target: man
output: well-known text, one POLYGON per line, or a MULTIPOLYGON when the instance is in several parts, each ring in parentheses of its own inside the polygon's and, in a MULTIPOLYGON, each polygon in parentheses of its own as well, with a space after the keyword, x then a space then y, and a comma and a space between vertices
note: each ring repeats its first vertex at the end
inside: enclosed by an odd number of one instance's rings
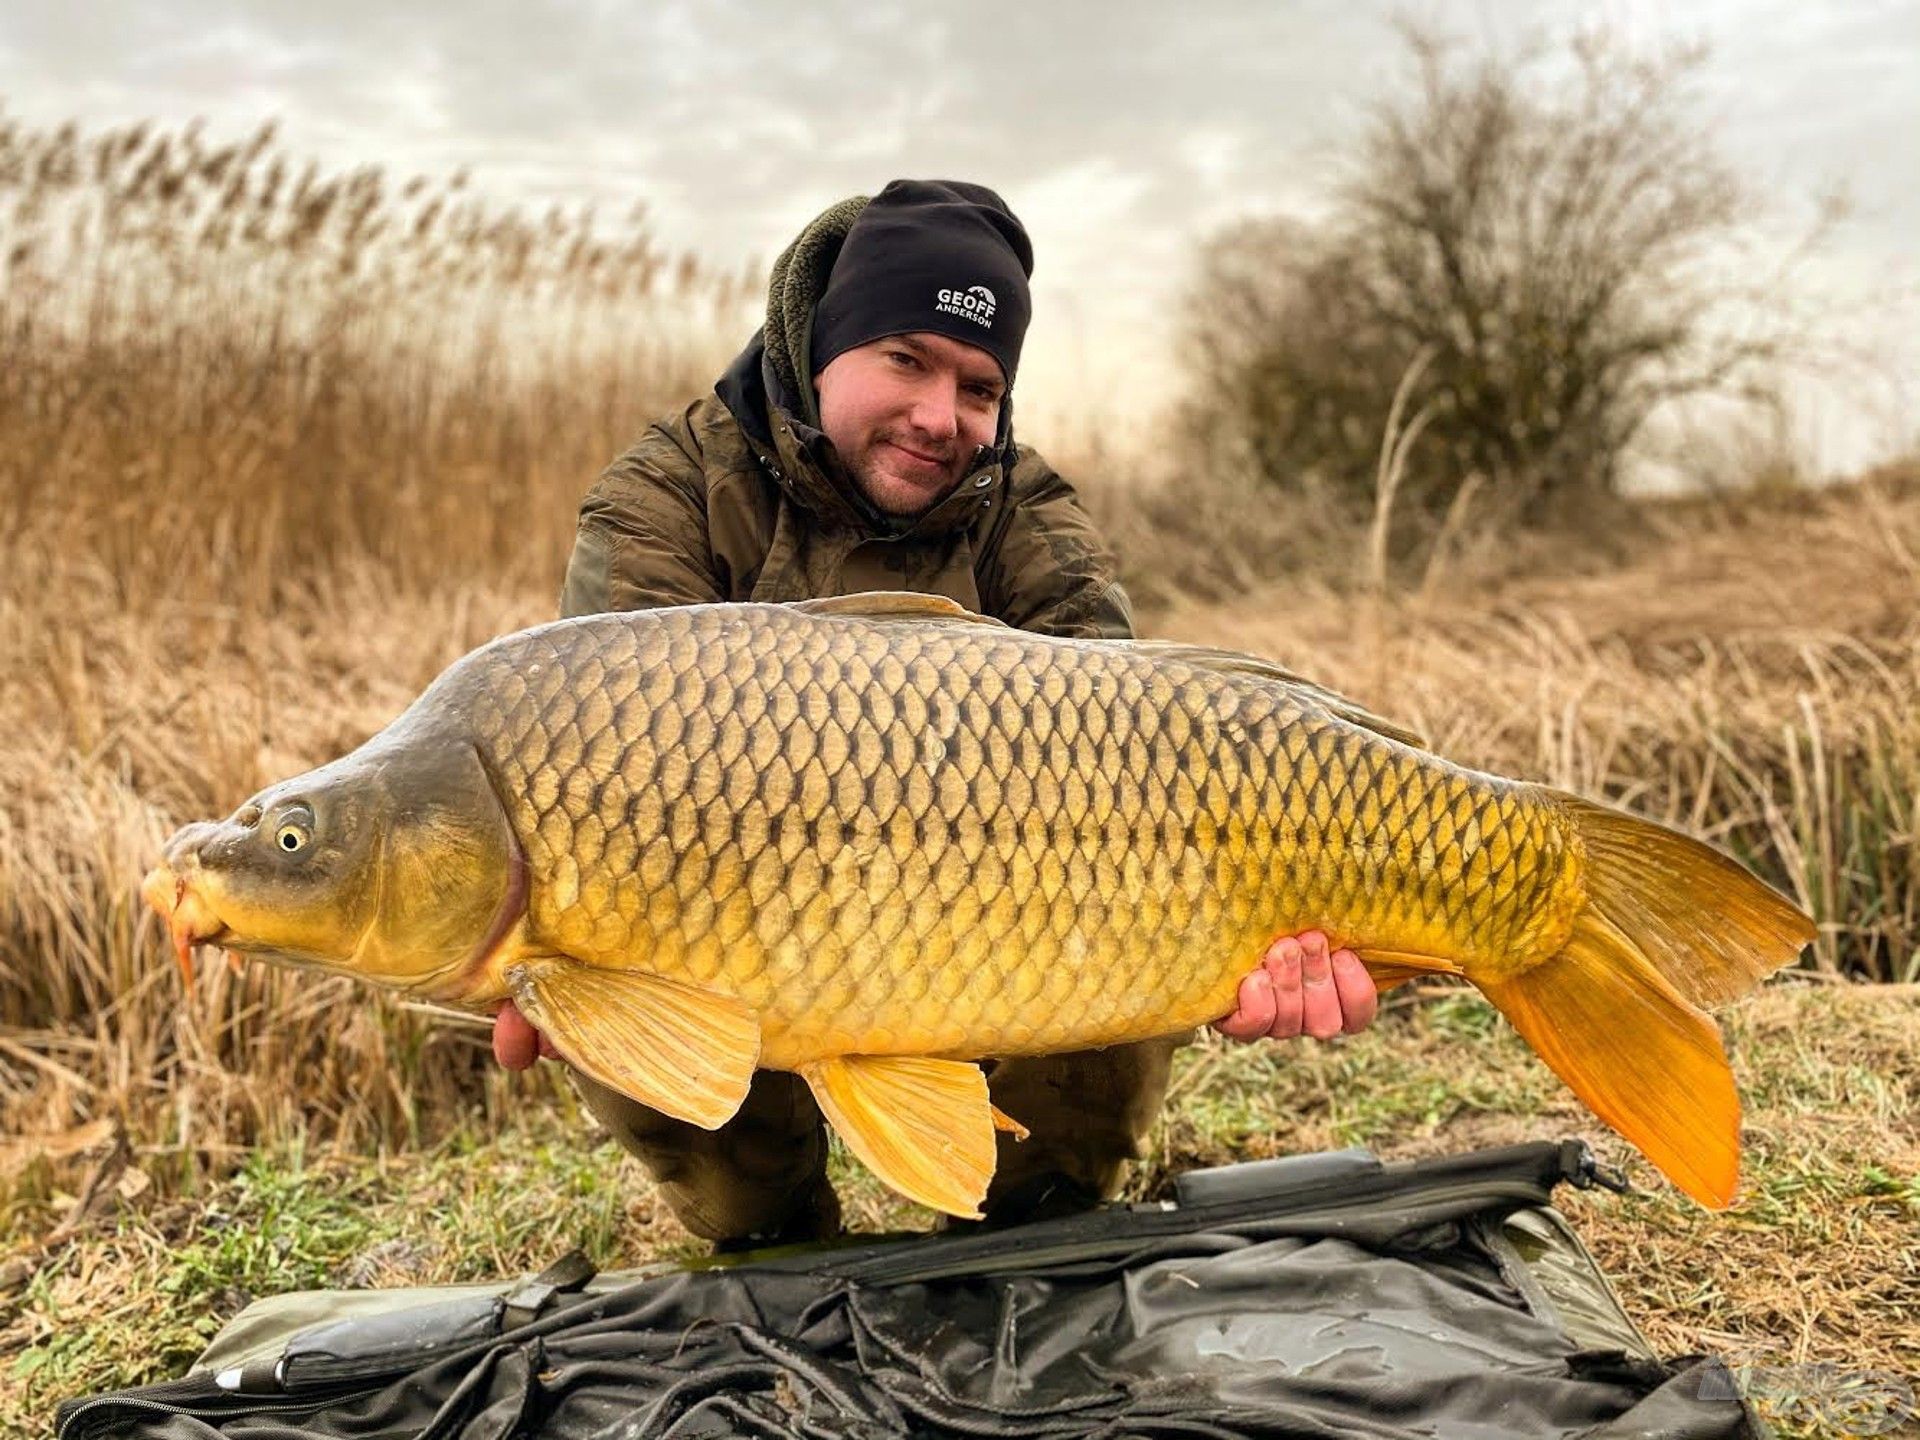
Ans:
MULTIPOLYGON (((1058 636, 1131 637, 1131 613, 1101 541, 1069 485, 1012 436, 1010 395, 1029 314, 1030 241, 1019 222, 994 191, 963 183, 894 181, 877 198, 843 201, 812 222, 774 264, 766 324, 707 397, 653 426, 587 493, 561 599, 565 615, 709 601, 790 601, 875 590, 909 590, 945 596, 1013 625, 1058 636)), ((576 1074, 589 1108, 646 1167, 687 1228, 728 1247, 826 1237, 839 1230, 839 1204, 825 1176, 825 1126, 802 1080, 784 1072, 760 1072, 739 1114, 713 1133, 664 1116, 576 1074)), ((990 1221, 1024 1218, 1092 1205, 1116 1193, 1126 1161, 1137 1156, 1164 1097, 1175 1038, 1074 1055, 1001 1061, 989 1073, 994 1103, 1033 1130, 1028 1141, 1003 1140, 985 1210, 990 1221)), ((1234 1039, 1336 1034, 1363 1028, 1375 1015, 1375 988, 1357 959, 1314 933, 1277 941, 1217 1028, 1234 1039)), ((496 1020, 495 1051, 502 1064, 521 1069, 551 1051, 509 1003, 496 1020)))

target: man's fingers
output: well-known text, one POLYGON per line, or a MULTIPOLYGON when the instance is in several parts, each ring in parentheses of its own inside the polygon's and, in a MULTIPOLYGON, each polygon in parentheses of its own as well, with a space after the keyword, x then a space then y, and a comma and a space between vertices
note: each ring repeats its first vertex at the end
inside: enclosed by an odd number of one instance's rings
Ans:
POLYGON ((1215 1028, 1228 1038, 1238 1041, 1250 1041, 1267 1034, 1275 1019, 1275 1001, 1273 985, 1266 971, 1262 968, 1243 978, 1238 988, 1236 1010, 1215 1023, 1215 1028))
POLYGON ((1365 1029, 1376 1017, 1378 1005, 1377 987, 1364 965, 1351 950, 1341 949, 1331 956, 1332 977, 1342 1013, 1344 1033, 1353 1034, 1365 1029))
POLYGON ((1262 959, 1261 968, 1244 978, 1238 986, 1235 1011, 1213 1023, 1213 1028, 1235 1042, 1258 1038, 1289 1039, 1305 1033, 1324 1040, 1345 1033, 1356 1033, 1371 1024, 1377 1012, 1377 990, 1371 976, 1351 949, 1333 950, 1325 933, 1315 930, 1276 939, 1262 959))
POLYGON ((1316 1039, 1328 1039, 1342 1032, 1343 1022, 1341 998, 1334 985, 1329 948, 1325 934, 1311 930, 1299 937, 1302 952, 1301 969, 1301 1028, 1316 1039))
POLYGON ((1303 946, 1295 937, 1282 937, 1271 946, 1263 962, 1264 971, 1270 977, 1274 1003, 1274 1018, 1266 1033, 1271 1039, 1295 1039, 1302 1031, 1302 978, 1303 946))
POLYGON ((534 1065, 542 1052, 544 1039, 509 1000, 505 1002, 495 1016, 492 1040, 493 1052, 497 1062, 509 1070, 524 1070, 534 1065))

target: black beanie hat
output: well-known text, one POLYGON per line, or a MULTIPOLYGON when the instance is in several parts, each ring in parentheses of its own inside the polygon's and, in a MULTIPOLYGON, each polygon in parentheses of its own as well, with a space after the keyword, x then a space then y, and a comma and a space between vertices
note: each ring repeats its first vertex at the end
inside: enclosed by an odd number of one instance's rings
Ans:
POLYGON ((994 190, 963 182, 895 180, 866 205, 851 225, 815 310, 808 354, 815 377, 837 354, 887 336, 927 330, 980 348, 994 355, 1011 387, 1030 314, 1029 278, 1033 261, 1030 242, 1020 222, 994 190))

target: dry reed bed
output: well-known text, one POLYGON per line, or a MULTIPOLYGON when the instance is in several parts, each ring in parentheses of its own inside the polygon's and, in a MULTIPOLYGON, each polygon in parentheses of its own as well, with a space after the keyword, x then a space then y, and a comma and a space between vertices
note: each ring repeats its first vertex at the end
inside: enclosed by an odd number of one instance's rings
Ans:
POLYGON ((59 549, 88 559, 86 577, 128 608, 208 601, 266 612, 342 560, 372 559, 399 585, 430 584, 461 569, 511 581, 549 577, 570 536, 577 490, 657 407, 702 387, 752 312, 755 285, 661 250, 640 222, 607 233, 589 214, 531 216, 469 198, 461 182, 393 181, 374 168, 332 175, 292 163, 265 129, 242 143, 213 147, 198 134, 139 126, 94 136, 28 130, 0 118, 0 531, 15 554, 59 549))
MULTIPOLYGON (((458 576, 419 592, 396 586, 375 564, 350 564, 269 614, 204 602, 126 610, 62 558, 37 555, 7 590, 0 667, 15 678, 0 714, 0 952, 0 1077, 13 1126, 53 1128, 120 1113, 149 1141, 205 1151, 303 1128, 356 1143, 408 1142, 472 1105, 486 1067, 476 1036, 344 984, 252 969, 242 978, 210 966, 184 1005, 160 936, 134 902, 134 886, 167 828, 186 817, 225 812, 259 785, 340 753, 383 724, 448 660, 492 635, 551 615, 551 589, 476 585, 458 576)), ((1824 972, 1912 978, 1920 888, 1912 842, 1920 780, 1920 653, 1912 631, 1843 609, 1816 570, 1799 582, 1759 570, 1742 580, 1729 555, 1848 545, 1860 610, 1894 618, 1889 596, 1916 583, 1898 547, 1920 527, 1920 502, 1880 490, 1838 493, 1811 507, 1655 544, 1640 565, 1609 579, 1531 580, 1496 590, 1447 596, 1418 611, 1327 593, 1276 592, 1237 606, 1175 608, 1156 621, 1157 631, 1270 653, 1425 729, 1443 752, 1465 761, 1615 799, 1709 835, 1749 860, 1813 908, 1824 928, 1813 963, 1824 972), (1727 560, 1714 607, 1690 621, 1644 598, 1716 563, 1727 560), (1815 621, 1799 631, 1777 628, 1774 608, 1815 621)))
POLYGON ((584 215, 531 216, 471 199, 460 183, 394 182, 373 169, 333 175, 293 163, 266 130, 235 146, 143 126, 88 137, 0 121, 0 873, 0 1123, 9 1131, 48 1129, 81 1117, 122 1116, 140 1138, 207 1149, 304 1123, 347 1140, 393 1138, 467 1089, 478 1059, 415 1018, 341 1005, 343 990, 213 974, 189 1007, 154 963, 159 951, 128 885, 178 818, 224 811, 267 778, 339 752, 377 726, 448 660, 496 632, 548 616, 582 488, 652 414, 704 387, 751 320, 753 286, 661 250, 640 222, 607 229, 584 215))
MULTIPOLYGON (((548 617, 580 490, 650 414, 703 387, 749 321, 741 286, 660 254, 640 231, 604 244, 584 221, 490 213, 452 187, 391 186, 376 174, 296 175, 268 138, 214 151, 189 134, 37 135, 0 129, 0 794, 0 1123, 17 1133, 118 1116, 139 1139, 188 1158, 300 1130, 359 1144, 413 1141, 493 1089, 475 1037, 338 982, 210 968, 186 1003, 133 890, 167 828, 182 819, 227 811, 260 785, 344 751, 387 720, 445 663, 491 634, 548 617)), ((1473 557, 1427 571, 1412 603, 1297 581, 1231 607, 1175 604, 1150 616, 1154 628, 1270 653, 1419 725, 1459 760, 1618 798, 1717 837, 1812 904, 1825 926, 1818 965, 1884 979, 1911 976, 1915 951, 1915 594, 1920 498, 1890 483, 1726 513, 1693 507, 1649 529, 1636 562, 1605 576, 1576 545, 1473 557)), ((1140 592, 1163 597, 1274 573, 1339 574, 1337 536, 1243 490, 1207 485, 1171 500, 1101 493, 1140 592)))
POLYGON ((44 611, 34 623, 5 628, 0 671, 28 679, 0 710, 0 793, 0 1038, 0 1092, 17 1107, 6 1129, 54 1129, 86 1116, 125 1116, 140 1137, 193 1148, 257 1139, 266 1117, 356 1141, 407 1137, 418 1113, 446 1109, 465 1093, 478 1059, 465 1037, 374 1005, 349 986, 203 965, 199 992, 185 1004, 162 937, 132 889, 166 833, 185 816, 223 813, 262 784, 345 751, 388 720, 450 659, 495 635, 550 616, 550 602, 476 586, 418 598, 398 594, 366 566, 294 615, 264 620, 238 607, 188 606, 131 614, 65 586, 48 592, 71 597, 59 629, 44 611))

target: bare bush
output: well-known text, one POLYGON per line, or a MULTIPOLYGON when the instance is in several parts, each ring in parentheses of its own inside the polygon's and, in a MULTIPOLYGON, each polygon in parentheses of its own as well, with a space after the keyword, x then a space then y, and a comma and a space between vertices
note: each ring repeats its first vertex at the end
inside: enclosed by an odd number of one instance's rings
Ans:
POLYGON ((1483 510, 1529 520, 1568 500, 1582 510, 1618 491, 1626 456, 1651 419, 1691 396, 1769 399, 1773 369, 1799 352, 1804 328, 1786 313, 1781 265, 1792 271, 1816 236, 1765 266, 1758 208, 1695 119, 1701 51, 1638 60, 1604 37, 1579 39, 1561 52, 1466 57, 1428 32, 1407 30, 1413 85, 1376 106, 1349 174, 1324 220, 1250 219, 1219 234, 1206 246, 1189 303, 1185 345, 1197 396, 1187 421, 1214 466, 1249 470, 1358 520, 1371 508, 1396 387, 1417 362, 1423 370, 1404 417, 1424 430, 1401 484, 1399 506, 1432 524, 1470 483, 1483 510))

